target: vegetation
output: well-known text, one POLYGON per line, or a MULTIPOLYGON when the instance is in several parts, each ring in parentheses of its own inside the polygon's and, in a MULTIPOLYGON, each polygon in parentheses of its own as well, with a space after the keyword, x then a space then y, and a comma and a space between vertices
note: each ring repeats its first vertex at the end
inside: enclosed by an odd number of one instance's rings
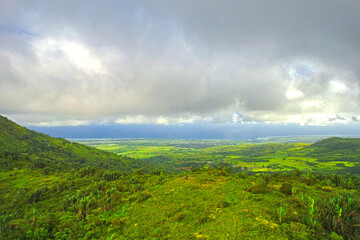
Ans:
MULTIPOLYGON (((229 160, 233 158, 270 160, 268 162, 250 161, 241 163, 260 164, 273 163, 273 159, 292 158, 317 158, 316 153, 325 153, 325 148, 337 140, 343 141, 348 148, 327 149, 328 154, 332 156, 338 151, 345 156, 356 155, 359 148, 352 146, 359 140, 335 139, 325 140, 312 144, 255 144, 239 145, 235 143, 213 144, 199 147, 171 146, 156 146, 170 149, 184 156, 205 151, 209 156, 198 154, 199 158, 206 157, 215 163, 195 164, 189 170, 170 174, 163 171, 165 165, 170 170, 164 159, 161 170, 139 160, 116 155, 61 139, 57 139, 25 129, 1 117, 1 148, 0 162, 2 166, 0 173, 0 239, 360 239, 360 178, 356 175, 323 174, 314 170, 323 169, 318 166, 304 170, 261 172, 234 166, 229 160), (81 164, 75 159, 84 158, 81 164), (349 145, 349 141, 355 142, 349 145)), ((139 146, 133 146, 135 156, 139 146)), ((325 161, 313 161, 321 166, 325 161)), ((153 147, 144 145, 145 149, 153 147)), ((188 159, 196 159, 195 155, 188 159)), ((287 161, 282 160, 285 167, 287 161)), ((149 157, 142 160, 149 161, 149 157)))
MULTIPOLYGON (((230 167, 235 171, 247 170, 253 173, 268 173, 299 170, 306 171, 310 170, 318 173, 327 174, 333 173, 342 174, 352 173, 350 174, 360 175, 360 139, 356 138, 335 138, 323 139, 313 144, 305 143, 283 143, 283 137, 281 143, 256 143, 221 140, 192 140, 188 142, 185 140, 152 140, 148 139, 134 140, 88 140, 80 142, 103 150, 113 152, 125 157, 130 157, 143 160, 161 167, 170 173, 178 173, 189 170, 196 167, 203 168, 211 167, 216 168, 217 166, 230 167)), ((309 142, 310 137, 306 138, 309 142)))
POLYGON ((154 170, 152 166, 140 160, 137 160, 107 152, 101 151, 92 147, 73 142, 60 138, 53 138, 41 133, 36 132, 20 126, 0 115, 0 171, 23 167, 25 165, 29 168, 40 168, 47 172, 51 170, 59 171, 66 170, 88 166, 130 172, 137 169, 154 170))
MULTIPOLYGON (((359 239, 360 207, 359 189, 346 188, 346 181, 344 177, 339 187, 334 185, 328 186, 331 176, 301 173, 300 177, 295 173, 250 176, 231 173, 223 169, 201 169, 187 173, 187 179, 182 175, 168 175, 157 172, 145 174, 140 172, 126 174, 98 169, 85 168, 64 173, 45 175, 39 170, 21 169, 0 173, 0 224, 0 236, 4 239, 168 239, 194 239, 198 238, 213 239, 326 239, 336 236, 340 239, 359 239), (282 193, 281 186, 286 182, 291 182, 299 193, 290 195, 282 193), (265 189, 259 191, 250 189, 265 189)), ((359 179, 352 177, 352 181, 359 186, 359 179)))

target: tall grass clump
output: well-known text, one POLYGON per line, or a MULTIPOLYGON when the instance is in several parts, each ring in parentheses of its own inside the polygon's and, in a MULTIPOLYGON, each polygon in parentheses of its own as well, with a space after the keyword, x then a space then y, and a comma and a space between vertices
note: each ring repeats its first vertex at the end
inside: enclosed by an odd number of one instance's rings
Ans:
POLYGON ((269 179, 269 175, 263 174, 261 174, 258 178, 257 176, 257 180, 255 184, 247 189, 247 191, 252 193, 259 194, 266 193, 270 191, 269 186, 268 188, 269 179))
POLYGON ((318 207, 317 199, 310 196, 304 196, 303 198, 305 201, 305 215, 303 219, 304 223, 312 229, 317 230, 319 226, 318 218, 320 210, 319 205, 318 207))
POLYGON ((282 221, 286 214, 287 210, 288 209, 286 209, 281 206, 276 210, 276 214, 280 224, 282 223, 282 221))
POLYGON ((331 196, 328 201, 325 201, 320 214, 320 218, 322 225, 324 229, 331 232, 335 232, 339 235, 346 239, 360 239, 360 203, 359 199, 355 197, 353 193, 348 193, 344 195, 339 195, 331 196))

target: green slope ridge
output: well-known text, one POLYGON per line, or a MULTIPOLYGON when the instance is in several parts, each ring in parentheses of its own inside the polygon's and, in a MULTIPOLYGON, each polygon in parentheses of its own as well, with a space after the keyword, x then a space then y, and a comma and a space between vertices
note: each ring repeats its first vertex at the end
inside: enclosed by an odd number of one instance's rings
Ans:
POLYGON ((340 168, 336 173, 343 174, 349 173, 353 174, 360 175, 360 138, 346 138, 332 137, 317 142, 303 149, 303 152, 307 152, 305 155, 309 157, 316 158, 319 163, 331 164, 336 163, 336 166, 340 168), (347 165, 347 167, 344 166, 347 165))
POLYGON ((124 157, 88 146, 77 143, 71 142, 61 138, 54 138, 44 134, 22 127, 0 115, 0 163, 4 169, 27 166, 27 167, 40 168, 55 169, 59 170, 83 167, 98 167, 123 171, 130 171, 138 169, 142 169, 149 170, 154 168, 150 164, 142 161, 130 158, 124 157))
POLYGON ((318 141, 311 145, 311 147, 315 148, 320 149, 323 151, 333 152, 336 151, 356 151, 356 152, 360 151, 360 139, 358 138, 350 138, 330 137, 332 138, 327 138, 323 140, 318 141))

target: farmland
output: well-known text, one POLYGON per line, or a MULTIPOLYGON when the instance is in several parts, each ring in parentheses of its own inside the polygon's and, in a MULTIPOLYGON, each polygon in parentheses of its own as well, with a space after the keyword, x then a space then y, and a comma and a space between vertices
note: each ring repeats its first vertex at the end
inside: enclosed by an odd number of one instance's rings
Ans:
MULTIPOLYGON (((145 139, 96 139, 78 140, 80 143, 89 145, 105 151, 109 151, 125 157, 129 157, 143 160, 162 167, 169 172, 179 172, 189 170, 197 167, 202 168, 221 166, 231 167, 235 171, 245 170, 255 173, 259 173, 298 170, 313 171, 320 173, 350 173, 357 174, 359 167, 358 161, 354 160, 358 153, 351 149, 344 149, 341 153, 328 151, 321 152, 322 147, 307 143, 300 142, 290 143, 285 141, 293 141, 296 139, 287 137, 289 138, 275 138, 271 143, 269 139, 253 141, 213 140, 181 140, 177 139, 173 140, 145 139)), ((304 137, 300 139, 310 142, 320 139, 320 137, 304 137)), ((350 142, 358 140, 347 138, 350 142)))

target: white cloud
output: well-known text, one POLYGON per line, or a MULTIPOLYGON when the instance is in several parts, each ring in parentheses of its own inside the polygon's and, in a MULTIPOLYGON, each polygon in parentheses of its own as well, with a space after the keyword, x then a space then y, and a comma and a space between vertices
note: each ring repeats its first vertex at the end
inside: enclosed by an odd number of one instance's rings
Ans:
POLYGON ((330 81, 329 86, 330 84, 330 90, 335 93, 343 93, 347 91, 348 90, 345 84, 341 82, 337 81, 333 80, 335 81, 330 81))
POLYGON ((51 38, 49 39, 42 39, 34 41, 33 44, 34 52, 36 55, 40 64, 45 68, 54 65, 58 64, 59 60, 65 56, 66 60, 71 63, 81 71, 87 74, 105 74, 107 73, 106 69, 98 58, 91 53, 89 49, 84 46, 83 44, 72 41, 64 40, 56 40, 51 38))
POLYGON ((52 121, 45 121, 28 123, 28 125, 36 126, 41 127, 45 127, 43 126, 49 127, 66 126, 76 126, 87 125, 91 124, 91 121, 81 120, 54 120, 52 121))
POLYGON ((292 100, 302 97, 304 94, 300 91, 292 87, 291 87, 287 90, 286 95, 286 97, 290 100, 292 100))
POLYGON ((263 122, 328 123, 352 121, 352 116, 360 116, 359 100, 360 58, 359 6, 355 0, 344 2, 323 0, 317 5, 306 1, 294 2, 284 0, 274 3, 266 1, 231 1, 227 4, 214 1, 155 1, 150 2, 144 1, 115 1, 87 4, 71 1, 47 2, 5 1, 0 12, 1 25, 0 32, 0 112, 9 115, 22 115, 22 122, 45 125, 101 123, 116 123, 120 124, 141 123, 168 124, 203 122, 263 122), (333 116, 345 116, 343 120, 333 116))

